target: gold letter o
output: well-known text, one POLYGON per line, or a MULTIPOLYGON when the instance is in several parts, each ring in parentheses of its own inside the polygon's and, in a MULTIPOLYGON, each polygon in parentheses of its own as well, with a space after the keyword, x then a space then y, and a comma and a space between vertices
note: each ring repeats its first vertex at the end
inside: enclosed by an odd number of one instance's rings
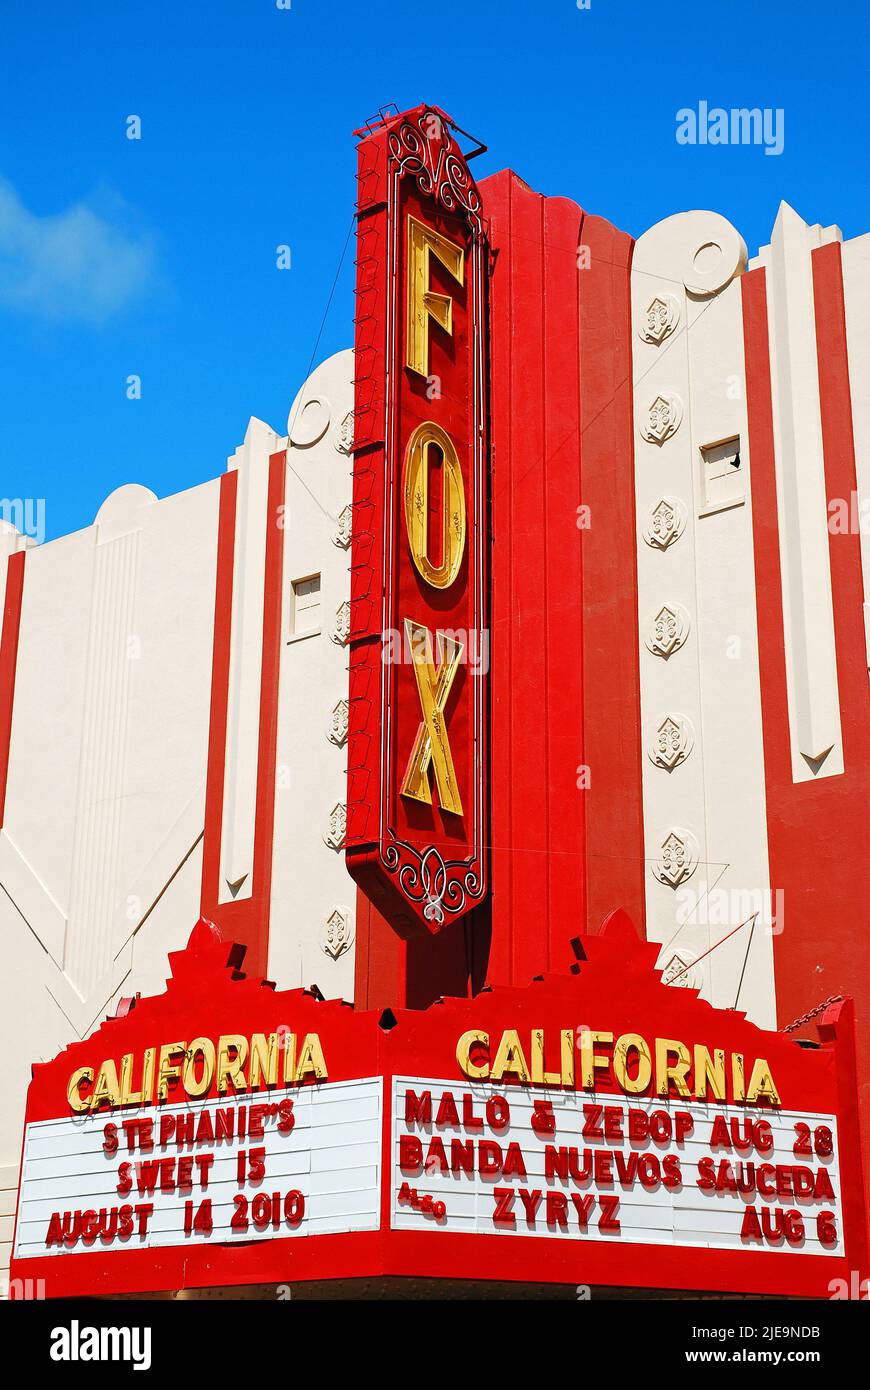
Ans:
POLYGON ((446 589, 455 581, 461 565, 466 543, 466 514, 462 473, 456 449, 450 436, 434 422, 428 421, 417 426, 409 438, 406 451, 403 493, 406 524, 410 548, 415 567, 426 582, 437 589, 446 589), (444 480, 442 502, 442 562, 435 566, 428 556, 428 452, 433 444, 442 451, 444 480))

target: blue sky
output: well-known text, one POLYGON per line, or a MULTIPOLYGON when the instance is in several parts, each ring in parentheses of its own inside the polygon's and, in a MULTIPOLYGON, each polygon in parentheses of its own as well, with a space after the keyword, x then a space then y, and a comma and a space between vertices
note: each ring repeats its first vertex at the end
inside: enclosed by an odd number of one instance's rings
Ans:
MULTIPOLYGON (((408 0, 295 0, 284 10, 273 0, 152 0, 22 5, 0 0, 0 497, 45 498, 47 538, 90 524, 105 495, 124 482, 137 481, 163 496, 220 473, 254 413, 283 433, 290 403, 308 368, 352 214, 355 160, 352 130, 383 104, 437 103, 490 148, 474 165, 478 177, 509 165, 540 192, 566 195, 635 235, 673 211, 710 206, 736 223, 752 253, 768 239, 780 197, 809 221, 838 222, 847 238, 870 230, 867 97, 868 8, 857 0, 690 3, 594 0, 582 11, 573 0, 440 0, 434 5, 408 0), (676 112, 704 100, 711 105, 783 108, 783 154, 767 157, 760 146, 680 146, 675 139, 676 112), (276 246, 291 246, 292 269, 276 269, 276 246), (142 139, 125 137, 129 115, 141 117, 142 139), (126 380, 141 377, 141 400, 127 400, 126 380)), ((315 360, 352 343, 352 244, 343 267, 315 360)))

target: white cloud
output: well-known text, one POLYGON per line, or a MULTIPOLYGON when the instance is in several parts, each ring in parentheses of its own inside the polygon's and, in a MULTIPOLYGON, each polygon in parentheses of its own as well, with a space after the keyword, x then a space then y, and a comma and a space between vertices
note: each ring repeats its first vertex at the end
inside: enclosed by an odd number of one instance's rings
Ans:
POLYGON ((116 203, 111 220, 82 200, 59 213, 41 216, 28 210, 10 183, 0 176, 0 305, 57 321, 102 322, 139 296, 151 279, 155 258, 150 238, 124 228, 124 205, 116 203))

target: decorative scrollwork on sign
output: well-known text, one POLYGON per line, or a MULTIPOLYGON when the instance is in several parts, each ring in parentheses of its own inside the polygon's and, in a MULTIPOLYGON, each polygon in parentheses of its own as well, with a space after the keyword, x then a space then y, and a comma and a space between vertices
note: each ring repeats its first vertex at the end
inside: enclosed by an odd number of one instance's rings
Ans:
POLYGON ((647 408, 646 417, 640 427, 641 436, 649 442, 660 445, 675 434, 683 418, 683 404, 680 397, 675 392, 661 392, 656 395, 647 408))
POLYGON ((695 872, 699 859, 699 847, 696 839, 690 832, 679 827, 674 827, 662 838, 660 858, 653 863, 652 870, 654 875, 663 885, 675 889, 695 872))
POLYGON ((643 538, 650 547, 665 550, 680 537, 686 525, 686 512, 681 500, 666 495, 660 499, 653 508, 643 534, 643 538))
POLYGON ((474 236, 479 236, 482 231, 480 195, 444 117, 433 109, 425 109, 416 122, 404 121, 389 137, 390 156, 398 165, 400 174, 413 174, 422 193, 435 198, 450 212, 460 210, 466 214, 474 236))
POLYGON ((408 899, 416 903, 424 903, 423 918, 442 926, 448 913, 455 914, 463 912, 467 905, 467 897, 475 898, 480 896, 481 886, 479 875, 465 863, 446 862, 436 847, 428 847, 421 856, 413 846, 396 840, 385 849, 384 858, 387 867, 397 872, 402 889, 408 899), (454 872, 457 868, 460 872, 457 877, 454 872))

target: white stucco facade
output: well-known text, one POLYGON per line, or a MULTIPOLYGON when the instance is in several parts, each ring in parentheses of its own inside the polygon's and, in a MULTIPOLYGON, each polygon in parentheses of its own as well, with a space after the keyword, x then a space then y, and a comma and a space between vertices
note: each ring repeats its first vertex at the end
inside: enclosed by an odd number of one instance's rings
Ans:
MULTIPOLYGON (((6 1268, 12 1232, 25 1094, 31 1067, 89 1032, 126 997, 163 991, 168 952, 184 945, 202 909, 206 791, 214 716, 212 687, 221 482, 218 477, 159 501, 144 485, 122 486, 103 503, 92 526, 36 547, 5 525, 0 536, 0 598, 6 585, 6 555, 27 546, 3 826, 0 832, 0 937, 9 967, 0 973, 0 1006, 7 1060, 0 1125, 0 1263, 6 1268)), ((347 616, 351 497, 352 353, 347 350, 324 362, 303 385, 289 413, 287 434, 253 419, 226 467, 237 472, 220 844, 220 902, 241 904, 255 891, 253 869, 261 716, 269 457, 285 451, 277 715, 273 738, 274 806, 268 973, 285 987, 316 985, 326 997, 352 997, 355 890, 342 854, 346 763, 347 616)))

